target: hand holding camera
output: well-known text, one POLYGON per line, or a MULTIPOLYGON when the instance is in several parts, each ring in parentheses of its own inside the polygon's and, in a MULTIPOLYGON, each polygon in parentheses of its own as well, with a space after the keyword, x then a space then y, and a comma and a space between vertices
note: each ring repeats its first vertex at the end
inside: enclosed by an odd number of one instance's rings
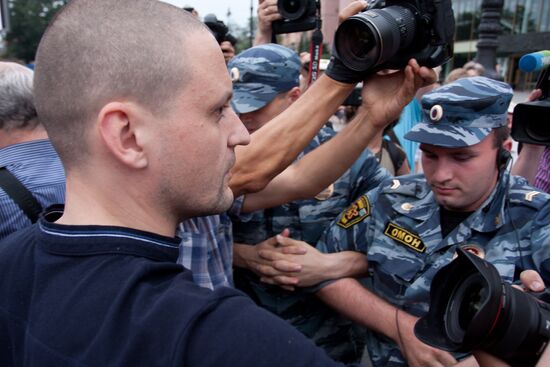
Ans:
POLYGON ((388 0, 386 1, 373 1, 366 7, 359 8, 364 2, 354 2, 343 11, 347 12, 354 11, 339 26, 335 35, 333 55, 326 73, 333 79, 346 83, 355 83, 378 71, 386 69, 403 69, 411 58, 415 58, 420 65, 432 68, 447 62, 453 55, 454 17, 450 0, 435 2, 424 0, 388 0))
POLYGON ((416 323, 415 330, 416 336, 425 343, 444 350, 456 352, 469 352, 473 350, 483 350, 499 358, 513 366, 534 366, 550 337, 550 296, 550 292, 526 293, 502 281, 495 267, 488 262, 459 248, 457 252, 457 258, 438 272, 433 279, 430 295, 431 299, 429 312, 416 323))
POLYGON ((298 32, 311 30, 316 28, 317 24, 317 18, 316 13, 317 7, 316 0, 277 0, 277 11, 281 16, 280 20, 273 21, 272 26, 273 33, 277 34, 298 32))
POLYGON ((537 68, 542 70, 537 81, 535 89, 540 91, 535 98, 530 97, 529 102, 518 104, 514 110, 512 130, 511 135, 516 141, 531 144, 550 146, 550 130, 545 122, 550 108, 550 60, 550 51, 540 51, 540 52, 524 55, 520 60, 520 68, 525 71, 535 70, 537 68), (533 55, 540 56, 541 52, 549 54, 542 59, 536 59, 533 55), (532 58, 539 62, 533 62, 534 66, 527 62, 521 62, 524 60, 530 61, 532 58))
POLYGON ((282 17, 278 10, 277 0, 259 0, 257 12, 257 19, 258 23, 257 32, 255 38, 255 45, 263 44, 272 42, 272 24, 274 21, 281 20, 282 17))

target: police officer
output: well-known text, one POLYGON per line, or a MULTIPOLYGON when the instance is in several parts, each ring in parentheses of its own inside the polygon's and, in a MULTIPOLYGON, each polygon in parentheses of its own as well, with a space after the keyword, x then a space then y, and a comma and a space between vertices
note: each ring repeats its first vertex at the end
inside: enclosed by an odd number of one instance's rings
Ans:
MULTIPOLYGON (((290 291, 260 282, 260 277, 247 267, 246 260, 242 261, 251 247, 289 228, 291 237, 315 244, 333 219, 362 193, 377 186, 390 175, 379 166, 373 154, 366 149, 356 163, 337 180, 316 196, 307 200, 295 201, 279 206, 233 218, 234 249, 236 270, 234 276, 236 287, 248 294, 259 305, 284 318, 326 350, 333 359, 346 363, 359 362, 364 348, 364 337, 359 330, 311 294, 303 291, 290 291)), ((288 48, 274 44, 265 44, 248 49, 232 59, 228 65, 233 81, 234 96, 231 103, 251 135, 285 110, 300 97, 299 78, 301 65, 298 55, 288 48)), ((324 126, 297 159, 317 148, 335 135, 334 130, 324 126)), ((245 212, 251 198, 245 197, 243 207, 245 212)))
POLYGON ((416 319, 428 311, 430 282, 437 271, 452 260, 459 246, 493 263, 507 282, 518 282, 520 272, 527 269, 537 270, 547 284, 550 280, 550 247, 546 246, 550 232, 550 196, 528 185, 523 178, 510 175, 507 168, 509 155, 502 145, 508 135, 506 112, 513 93, 507 84, 482 77, 460 79, 426 94, 422 100, 423 120, 406 135, 408 139, 419 142, 423 155, 424 174, 388 180, 375 189, 362 196, 336 220, 323 236, 317 247, 328 253, 352 249, 368 254, 369 264, 368 290, 353 279, 343 279, 324 286, 318 293, 322 299, 370 329, 367 344, 374 366, 450 366, 461 358, 423 344, 414 337, 413 329, 416 319))

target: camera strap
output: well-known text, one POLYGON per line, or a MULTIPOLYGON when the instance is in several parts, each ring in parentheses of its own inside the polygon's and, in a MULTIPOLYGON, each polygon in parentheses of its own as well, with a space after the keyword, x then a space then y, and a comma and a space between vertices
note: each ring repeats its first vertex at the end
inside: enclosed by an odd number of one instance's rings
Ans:
POLYGON ((310 49, 311 61, 309 67, 309 74, 308 85, 311 85, 314 81, 318 79, 319 75, 320 63, 322 52, 323 35, 321 29, 322 25, 321 12, 321 0, 316 0, 316 28, 312 35, 310 49))
POLYGON ((17 205, 29 219, 33 224, 38 220, 39 216, 42 211, 42 207, 35 197, 33 195, 15 176, 4 167, 0 167, 0 186, 4 191, 17 205))

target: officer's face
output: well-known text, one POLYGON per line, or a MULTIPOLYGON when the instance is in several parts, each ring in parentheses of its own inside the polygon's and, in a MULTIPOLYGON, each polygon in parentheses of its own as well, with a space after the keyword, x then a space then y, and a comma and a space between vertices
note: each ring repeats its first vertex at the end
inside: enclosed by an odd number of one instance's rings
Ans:
POLYGON ((293 103, 295 99, 292 94, 292 92, 286 92, 278 95, 270 102, 266 105, 258 110, 247 113, 240 114, 238 115, 250 134, 252 134, 266 124, 285 110, 293 103))
POLYGON ((421 144, 419 148, 423 151, 422 164, 426 178, 433 192, 438 203, 448 210, 459 211, 475 211, 489 196, 496 184, 498 176, 498 171, 496 161, 497 149, 493 147, 493 132, 481 142, 473 146, 462 148, 445 148, 427 144, 421 144))

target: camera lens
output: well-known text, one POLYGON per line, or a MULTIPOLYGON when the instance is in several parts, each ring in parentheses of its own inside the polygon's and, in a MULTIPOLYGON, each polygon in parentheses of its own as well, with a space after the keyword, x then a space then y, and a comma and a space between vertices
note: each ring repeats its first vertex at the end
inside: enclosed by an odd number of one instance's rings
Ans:
POLYGON ((278 0, 278 10, 282 17, 291 20, 296 20, 300 18, 304 13, 306 9, 307 0, 278 0))
POLYGON ((458 283, 458 285, 453 291, 445 313, 445 328, 450 339, 454 342, 462 342, 465 332, 469 327, 471 322, 486 301, 488 296, 488 292, 483 278, 480 274, 476 273, 468 276, 463 281, 458 283))
POLYGON ((401 6, 390 6, 382 9, 372 9, 351 17, 342 23, 336 31, 335 40, 335 47, 339 57, 348 68, 357 71, 365 71, 389 60, 398 52, 410 46, 414 38, 416 29, 415 17, 409 8, 401 6))

